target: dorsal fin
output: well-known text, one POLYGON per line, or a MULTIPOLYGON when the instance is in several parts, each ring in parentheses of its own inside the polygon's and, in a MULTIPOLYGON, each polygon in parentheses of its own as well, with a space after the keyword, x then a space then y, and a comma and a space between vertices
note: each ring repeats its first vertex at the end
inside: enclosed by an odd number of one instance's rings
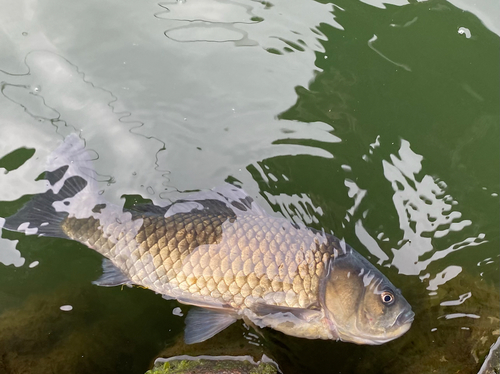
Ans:
POLYGON ((267 215, 264 209, 257 204, 243 189, 226 183, 211 190, 200 191, 178 201, 169 206, 167 211, 166 216, 170 216, 177 213, 187 213, 196 210, 204 210, 216 212, 221 212, 229 216, 250 215, 259 215, 257 216, 267 215))
POLYGON ((251 197, 242 189, 233 185, 227 183, 213 189, 212 191, 216 193, 220 196, 227 202, 232 206, 230 207, 237 209, 241 212, 247 212, 248 214, 259 215, 267 215, 264 209, 258 205, 252 197, 251 197))
POLYGON ((226 183, 219 187, 209 190, 200 191, 178 200, 167 206, 159 206, 151 203, 139 204, 126 209, 135 217, 147 215, 161 215, 165 217, 170 217, 176 214, 203 212, 207 214, 224 215, 231 219, 241 215, 251 215, 266 216, 267 214, 264 209, 257 204, 243 189, 226 183))
POLYGON ((132 215, 134 217, 138 215, 151 214, 164 216, 170 206, 164 207, 159 206, 151 203, 146 203, 144 204, 139 204, 131 207, 127 209, 126 210, 130 212, 132 215))

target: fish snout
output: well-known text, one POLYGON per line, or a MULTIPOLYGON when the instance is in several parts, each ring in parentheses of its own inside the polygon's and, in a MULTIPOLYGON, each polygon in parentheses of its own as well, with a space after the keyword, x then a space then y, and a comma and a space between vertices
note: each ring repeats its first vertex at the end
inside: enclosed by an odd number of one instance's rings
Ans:
POLYGON ((412 310, 408 310, 408 311, 400 313, 398 317, 397 316, 396 324, 401 326, 413 322, 415 314, 412 310))

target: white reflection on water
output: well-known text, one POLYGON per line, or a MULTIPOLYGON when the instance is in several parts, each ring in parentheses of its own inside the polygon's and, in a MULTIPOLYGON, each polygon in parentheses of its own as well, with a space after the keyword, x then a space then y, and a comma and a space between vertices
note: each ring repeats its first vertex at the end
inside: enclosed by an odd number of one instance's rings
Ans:
POLYGON ((283 3, 275 3, 270 6, 265 2, 253 2, 253 3, 234 1, 202 0, 191 0, 184 3, 168 2, 158 3, 165 11, 154 14, 157 18, 167 21, 169 26, 164 35, 172 40, 180 42, 233 42, 239 46, 253 46, 260 45, 267 49, 271 48, 277 51, 286 48, 297 51, 303 51, 304 46, 309 46, 321 50, 322 48, 318 40, 318 33, 313 31, 308 25, 317 25, 323 23, 327 23, 339 29, 343 29, 332 17, 333 6, 329 4, 324 4, 291 0, 283 3), (286 28, 282 20, 287 19, 286 28), (299 41, 296 35, 300 35, 299 41))
POLYGON ((441 306, 454 306, 459 305, 463 303, 472 296, 472 293, 471 292, 467 292, 467 293, 460 295, 458 300, 453 300, 445 301, 440 303, 441 306))
POLYGON ((433 279, 429 280, 429 286, 426 288, 431 291, 435 291, 439 288, 437 287, 444 284, 450 280, 456 277, 462 271, 462 267, 453 265, 449 266, 445 269, 437 274, 436 275, 433 279))
MULTIPOLYGON (((368 232, 365 228, 361 218, 355 224, 355 232, 357 237, 364 246, 369 249, 370 253, 380 259, 376 262, 380 265, 389 258, 380 247, 377 242, 368 232)), ((354 181, 345 178, 344 183, 348 190, 348 196, 354 200, 352 207, 347 210, 344 221, 349 222, 359 207, 368 190, 361 189, 354 181)), ((371 145, 372 149, 378 146, 378 136, 376 142, 371 145)), ((363 212, 363 218, 365 218, 367 211, 363 212)))
POLYGON ((369 249, 370 253, 378 258, 377 264, 381 265, 385 261, 389 259, 389 258, 385 253, 380 247, 377 242, 368 232, 364 227, 362 221, 358 220, 355 226, 355 232, 357 236, 360 241, 365 247, 369 249))
MULTIPOLYGON (((22 146, 28 146, 36 149, 36 156, 29 160, 29 164, 1 177, 2 200, 15 200, 24 194, 40 192, 40 183, 32 182, 44 169, 47 156, 65 136, 71 133, 79 133, 86 139, 88 147, 96 147, 99 151, 95 161, 96 170, 113 170, 114 176, 101 175, 97 179, 110 184, 117 180, 121 181, 130 179, 130 168, 156 170, 156 155, 163 146, 162 142, 152 137, 139 137, 131 132, 134 128, 140 126, 140 122, 133 122, 128 111, 118 112, 119 104, 116 97, 108 90, 98 87, 87 79, 77 66, 57 54, 45 51, 34 51, 27 55, 24 62, 28 73, 17 76, 4 74, 9 83, 4 82, 1 92, 0 101, 6 110, 2 114, 2 119, 7 118, 0 125, 0 131, 8 137, 0 145, 0 156, 22 146), (99 144, 97 137, 107 139, 106 144, 99 144), (23 108, 24 113, 20 114, 17 108, 23 108), (50 134, 56 132, 59 136, 50 134), (141 155, 140 161, 136 155, 141 155), (127 121, 122 121, 125 116, 127 121)), ((120 183, 121 189, 108 196, 108 200, 118 202, 119 196, 134 189, 141 191, 145 189, 136 185, 140 183, 136 181, 132 188, 126 188, 120 183)), ((148 180, 140 179, 144 183, 148 180)))
POLYGON ((158 4, 166 10, 155 15, 159 18, 185 20, 197 20, 209 22, 232 23, 250 21, 252 7, 232 1, 200 0, 191 0, 185 3, 169 2, 163 2, 158 4))
POLYGON ((367 191, 363 189, 359 188, 355 182, 349 179, 345 179, 344 183, 348 190, 348 195, 350 198, 354 198, 354 202, 352 207, 346 212, 345 220, 348 222, 350 221, 350 217, 352 217, 359 206, 367 191))
POLYGON ((449 319, 462 318, 464 317, 476 319, 482 318, 478 315, 474 314, 456 313, 452 313, 450 314, 444 315, 437 318, 444 318, 448 320, 449 319))
POLYGON ((423 157, 412 151, 408 141, 402 140, 398 156, 391 154, 390 161, 382 160, 385 178, 390 182, 394 191, 393 202, 399 217, 400 227, 403 232, 402 246, 398 249, 393 249, 394 256, 392 264, 398 268, 400 273, 411 275, 417 275, 432 262, 445 257, 447 254, 466 247, 479 245, 485 242, 483 233, 475 237, 469 237, 453 244, 444 249, 434 248, 433 239, 444 237, 453 231, 457 232, 472 224, 471 220, 461 219, 462 214, 456 209, 458 203, 449 195, 445 195, 445 185, 429 175, 421 175, 423 157), (419 260, 423 254, 435 251, 427 260, 419 260))
POLYGON ((267 192, 264 192, 267 200, 272 204, 276 204, 280 206, 280 212, 289 220, 299 224, 305 224, 309 225, 313 223, 320 223, 318 218, 324 215, 323 211, 321 207, 316 207, 310 197, 303 193, 299 195, 295 194, 290 196, 286 194, 273 195, 267 192))
MULTIPOLYGON (((1 263, 7 266, 10 265, 14 265, 15 267, 19 267, 23 266, 25 262, 25 258, 22 257, 20 251, 16 250, 17 240, 11 240, 0 238, 0 263, 1 263)), ((2 225, 1 218, 0 220, 0 228, 2 225)))
POLYGON ((172 314, 176 316, 182 317, 183 315, 182 309, 180 307, 176 307, 172 310, 172 314))

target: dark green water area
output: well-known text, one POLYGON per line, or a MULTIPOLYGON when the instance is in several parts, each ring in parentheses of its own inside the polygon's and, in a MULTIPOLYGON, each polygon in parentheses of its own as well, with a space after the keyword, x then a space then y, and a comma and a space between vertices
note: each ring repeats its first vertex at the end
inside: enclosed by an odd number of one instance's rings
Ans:
POLYGON ((0 231, 0 373, 144 373, 152 368, 155 358, 187 355, 246 356, 274 361, 284 374, 307 373, 477 373, 500 332, 500 202, 500 27, 498 2, 489 0, 476 4, 460 1, 371 1, 341 0, 333 2, 294 0, 276 2, 196 0, 169 1, 0 1, 0 218, 12 215, 45 186, 38 178, 44 170, 47 157, 69 133, 79 133, 92 153, 100 190, 108 201, 121 205, 149 200, 162 206, 193 191, 213 188, 227 181, 243 187, 268 213, 333 233, 354 247, 400 288, 416 314, 412 328, 399 339, 377 346, 294 338, 269 329, 255 331, 240 321, 207 342, 189 346, 183 343, 184 318, 190 308, 141 288, 102 288, 90 283, 101 275, 101 255, 76 242, 0 231))

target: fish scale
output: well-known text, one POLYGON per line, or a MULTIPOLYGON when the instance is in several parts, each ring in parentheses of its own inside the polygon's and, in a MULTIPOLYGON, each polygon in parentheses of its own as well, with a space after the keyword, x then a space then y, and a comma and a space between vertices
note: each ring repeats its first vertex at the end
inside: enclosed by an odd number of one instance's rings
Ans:
POLYGON ((105 255, 135 283, 167 295, 187 294, 207 300, 227 304, 234 308, 250 307, 256 302, 263 299, 274 305, 305 308, 317 304, 320 278, 324 275, 325 264, 332 251, 331 244, 325 242, 322 236, 308 229, 298 229, 284 219, 272 217, 248 215, 236 218, 226 215, 195 212, 175 214, 169 217, 148 214, 136 215, 134 219, 143 221, 139 231, 132 236, 127 232, 118 233, 116 242, 106 237, 105 232, 113 232, 113 226, 103 227, 98 220, 92 217, 84 219, 67 218, 63 225, 64 232, 71 238, 85 243, 105 255))

